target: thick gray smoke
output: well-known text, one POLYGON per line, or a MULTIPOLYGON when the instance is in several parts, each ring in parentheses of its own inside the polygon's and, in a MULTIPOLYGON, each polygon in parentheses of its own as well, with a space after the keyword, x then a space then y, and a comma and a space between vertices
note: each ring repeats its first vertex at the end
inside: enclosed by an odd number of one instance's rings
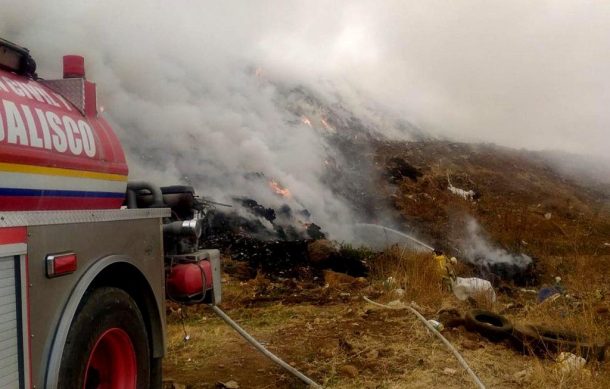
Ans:
POLYGON ((532 259, 528 255, 522 254, 509 254, 506 250, 493 246, 485 237, 485 233, 475 219, 469 217, 466 221, 466 233, 464 238, 460 240, 460 250, 467 261, 475 265, 487 268, 494 265, 513 265, 523 269, 532 263, 532 259))
POLYGON ((285 202, 308 209, 316 222, 337 238, 345 237, 345 226, 355 220, 348 207, 321 179, 331 150, 323 133, 335 131, 324 111, 316 111, 307 97, 299 100, 293 92, 302 86, 335 109, 337 123, 351 123, 350 115, 356 115, 364 126, 388 137, 403 139, 416 131, 408 122, 415 122, 424 132, 467 140, 494 141, 513 146, 562 149, 602 154, 610 143, 607 129, 610 118, 605 96, 608 86, 610 15, 608 3, 581 5, 566 1, 533 4, 529 1, 497 2, 386 1, 382 7, 374 1, 253 1, 118 1, 90 2, 21 0, 1 3, 0 36, 28 47, 37 60, 41 77, 53 78, 61 76, 60 59, 66 53, 85 55, 88 78, 98 83, 99 99, 127 149, 132 179, 148 179, 164 185, 178 181, 191 183, 203 194, 223 202, 234 195, 248 195, 274 208, 285 202), (289 199, 274 194, 268 186, 271 178, 293 193, 289 199))

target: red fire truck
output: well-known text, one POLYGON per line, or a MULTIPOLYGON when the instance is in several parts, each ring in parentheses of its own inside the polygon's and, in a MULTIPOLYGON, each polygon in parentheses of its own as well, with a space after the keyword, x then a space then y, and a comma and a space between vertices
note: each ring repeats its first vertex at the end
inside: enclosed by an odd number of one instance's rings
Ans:
POLYGON ((43 80, 37 77, 35 64, 27 49, 0 39, 0 388, 142 388, 159 387, 161 383, 161 360, 165 351, 165 298, 169 297, 187 303, 220 303, 219 251, 201 249, 199 243, 206 206, 188 186, 156 187, 150 183, 128 181, 128 169, 121 144, 108 123, 97 110, 96 85, 85 78, 84 58, 77 56, 64 56, 63 79, 43 80))

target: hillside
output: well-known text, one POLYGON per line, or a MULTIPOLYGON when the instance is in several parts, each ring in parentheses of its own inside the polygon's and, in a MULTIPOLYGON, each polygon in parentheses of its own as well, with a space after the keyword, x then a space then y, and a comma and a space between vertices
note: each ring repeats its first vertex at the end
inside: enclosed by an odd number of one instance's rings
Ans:
MULTIPOLYGON (((608 340, 610 296, 610 193, 604 185, 587 185, 588 179, 565 175, 540 154, 490 145, 477 145, 439 141, 397 142, 369 138, 364 141, 353 136, 334 138, 344 152, 338 161, 328 167, 326 180, 333 190, 361 214, 361 221, 387 223, 411 233, 461 261, 454 269, 459 276, 481 275, 473 265, 490 258, 469 258, 465 243, 477 235, 492 256, 500 252, 504 261, 526 254, 534 260, 524 289, 516 278, 506 277, 493 283, 499 300, 459 302, 440 278, 430 255, 391 250, 382 254, 359 253, 368 262, 368 278, 355 278, 339 273, 321 271, 318 265, 308 266, 304 258, 295 263, 294 278, 283 277, 259 263, 244 274, 243 266, 232 260, 228 249, 224 267, 233 270, 223 278, 224 309, 272 350, 328 388, 353 388, 470 387, 470 380, 443 346, 408 312, 377 309, 362 301, 364 295, 382 301, 414 301, 426 318, 440 319, 439 309, 453 309, 463 313, 475 307, 490 309, 518 322, 534 323, 577 332, 602 342, 608 340), (537 301, 538 291, 556 283, 559 276, 563 294, 547 303, 537 301), (355 149, 363 152, 354 155, 348 151, 355 149), (479 227, 470 229, 474 219, 479 227)), ((216 382, 234 380, 242 387, 302 387, 295 381, 251 349, 205 308, 178 308, 172 305, 169 310, 170 354, 165 366, 166 375, 193 388, 215 387, 216 382), (215 333, 213 339, 204 334, 215 333)), ((582 373, 556 374, 555 354, 537 356, 516 352, 508 343, 495 343, 459 327, 443 329, 442 333, 454 344, 489 387, 534 388, 577 384, 586 388, 605 387, 610 381, 610 371, 605 363, 589 361, 582 373)), ((242 247, 237 259, 248 262, 242 247)), ((276 258, 285 266, 288 258, 276 258)), ((305 241, 296 241, 301 248, 305 241)))
POLYGON ((494 241, 508 250, 524 250, 537 257, 571 254, 594 255, 610 254, 610 248, 607 244, 610 236, 610 188, 601 186, 595 187, 587 186, 561 174, 549 163, 541 159, 536 153, 514 150, 493 145, 478 145, 444 142, 383 143, 377 147, 376 162, 380 170, 393 168, 392 160, 399 159, 416 168, 422 175, 415 180, 405 177, 394 181, 395 185, 386 184, 384 188, 393 205, 401 214, 405 222, 432 239, 435 244, 450 251, 458 248, 459 232, 465 215, 472 215, 488 231, 494 241), (476 192, 473 201, 464 200, 448 191, 448 177, 454 187, 476 192))

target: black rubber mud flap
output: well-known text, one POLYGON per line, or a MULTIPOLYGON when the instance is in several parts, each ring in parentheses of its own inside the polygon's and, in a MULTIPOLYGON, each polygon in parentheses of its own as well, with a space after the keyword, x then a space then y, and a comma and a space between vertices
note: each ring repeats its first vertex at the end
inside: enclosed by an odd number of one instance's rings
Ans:
POLYGON ((69 331, 61 362, 58 388, 96 388, 100 379, 95 369, 89 369, 89 373, 86 372, 92 353, 98 342, 110 330, 123 334, 127 334, 133 348, 137 373, 136 389, 146 389, 151 388, 151 374, 153 369, 160 369, 160 363, 154 365, 151 360, 147 331, 142 315, 135 302, 126 292, 121 289, 109 287, 103 287, 94 290, 83 298, 69 331))

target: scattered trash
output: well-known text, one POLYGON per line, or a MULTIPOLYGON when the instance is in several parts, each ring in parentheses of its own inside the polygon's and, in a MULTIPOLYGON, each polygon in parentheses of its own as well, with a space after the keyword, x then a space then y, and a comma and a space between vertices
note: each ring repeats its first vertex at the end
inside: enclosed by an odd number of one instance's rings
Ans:
POLYGON ((582 369, 586 363, 585 359, 574 354, 567 352, 561 352, 556 359, 556 361, 558 364, 559 371, 563 374, 567 374, 582 369))
POLYGON ((473 201, 475 197, 476 193, 472 190, 467 191, 463 189, 455 187, 452 185, 448 174, 447 175, 448 185, 448 189, 451 193, 464 199, 464 200, 473 201))
POLYGON ((559 285, 562 279, 561 277, 557 276, 555 278, 555 282, 558 286, 559 285))
POLYGON ((443 324, 438 321, 430 319, 430 320, 427 321, 439 332, 443 330, 444 328, 443 324))
POLYGON ((549 212, 548 212, 544 214, 544 218, 547 220, 550 220, 552 218, 552 214, 549 212))
POLYGON ((393 293, 398 297, 403 297, 405 293, 405 290, 401 288, 398 288, 393 291, 393 293))
POLYGON ((223 382, 219 382, 216 384, 216 388, 223 389, 238 389, 240 388, 239 384, 235 381, 233 380, 229 380, 231 381, 223 382))
POLYGON ((466 191, 466 190, 451 186, 451 184, 449 184, 448 189, 453 194, 463 198, 464 199, 469 201, 473 201, 475 194, 476 193, 472 190, 466 191))
POLYGON ((464 301, 469 298, 484 297, 492 302, 496 302, 496 294, 490 282, 489 281, 474 277, 470 278, 465 278, 457 277, 451 282, 452 286, 452 290, 454 294, 460 301, 464 301))
POLYGON ((390 276, 383 282, 383 286, 388 289, 392 287, 395 283, 395 281, 394 277, 390 276))
POLYGON ((390 302, 386 304, 387 305, 394 308, 404 308, 405 306, 405 304, 399 300, 394 300, 390 302))
POLYGON ((522 289, 518 289, 523 293, 534 294, 538 294, 538 291, 537 291, 533 289, 520 288, 522 289))
POLYGON ((456 371, 458 370, 450 368, 446 368, 443 370, 443 374, 448 375, 454 375, 458 372, 456 371))
POLYGON ((537 299, 538 303, 541 303, 547 300, 551 302, 555 300, 560 296, 562 291, 558 287, 552 286, 554 287, 545 287, 540 289, 537 295, 537 299))

